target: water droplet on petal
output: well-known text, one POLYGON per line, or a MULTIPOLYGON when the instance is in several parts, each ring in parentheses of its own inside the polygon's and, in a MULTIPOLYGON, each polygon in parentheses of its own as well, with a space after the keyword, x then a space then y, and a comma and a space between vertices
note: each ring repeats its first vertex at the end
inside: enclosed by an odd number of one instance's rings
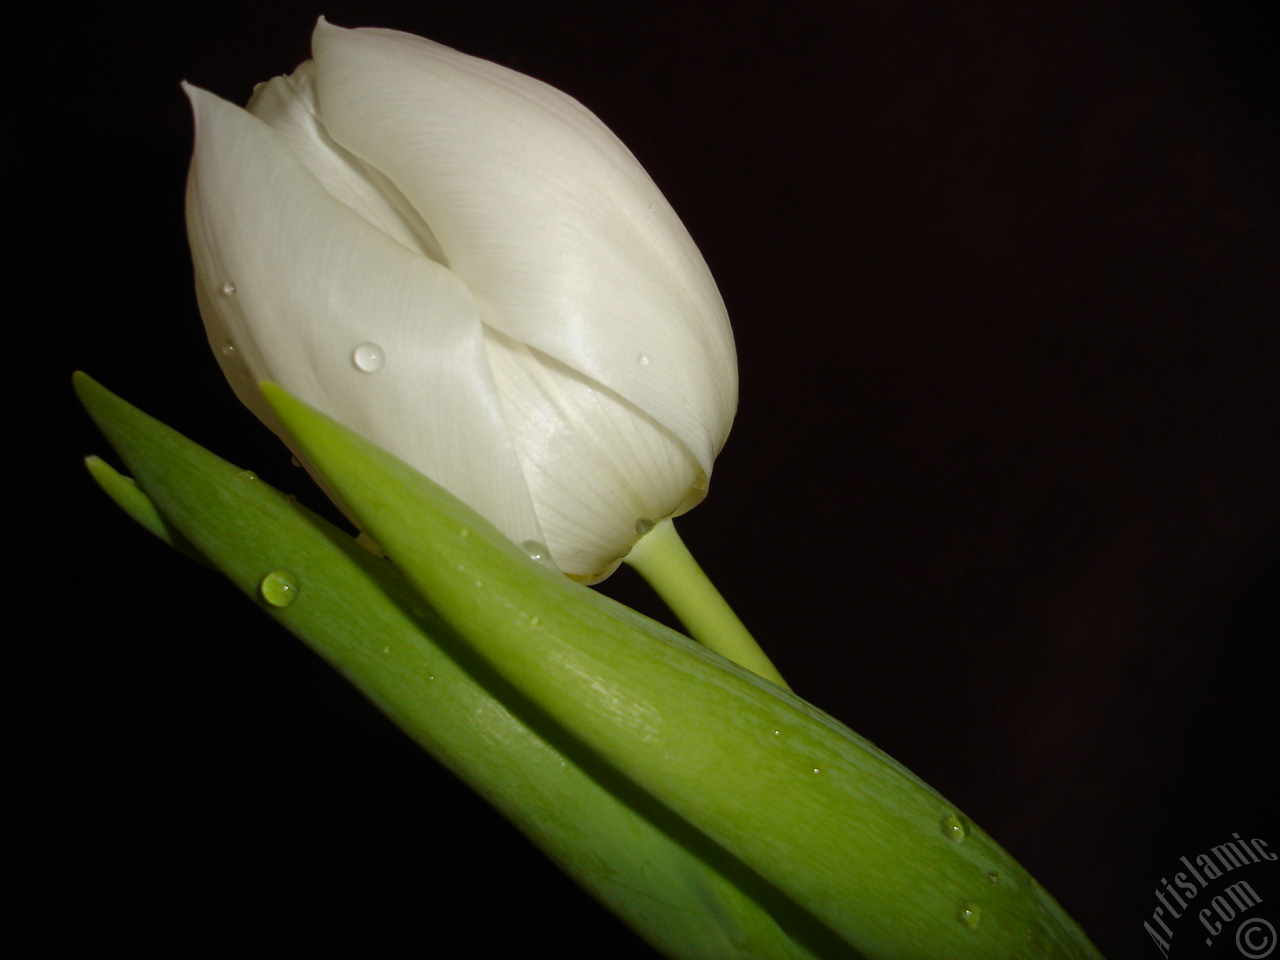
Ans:
POLYGON ((365 342, 357 346, 352 353, 352 361, 356 368, 367 373, 374 373, 381 369, 385 362, 385 356, 381 347, 371 342, 365 342))
POLYGON ((224 357, 229 358, 235 357, 237 353, 237 349, 234 343, 228 339, 223 344, 221 347, 221 353, 224 357))
POLYGON ((297 597, 299 589, 295 575, 287 569, 277 569, 264 576, 259 585, 259 591, 264 600, 273 606, 282 608, 291 605, 297 597))
POLYGON ((638 518, 635 523, 635 530, 638 535, 643 536, 649 533, 654 527, 654 521, 644 518, 638 518))
POLYGON ((236 292, 236 287, 234 283, 230 281, 222 283, 221 292, 224 296, 233 296, 236 292))
POLYGON ((951 840, 957 843, 962 843, 967 837, 968 829, 964 820, 958 814, 953 814, 946 817, 942 820, 941 825, 944 834, 951 840))
POLYGON ((972 901, 966 901, 961 904, 958 913, 958 919, 967 926, 971 930, 977 929, 979 925, 981 916, 981 910, 980 905, 972 901))
POLYGON ((650 359, 647 354, 641 353, 638 357, 638 362, 640 366, 646 367, 650 365, 650 359))

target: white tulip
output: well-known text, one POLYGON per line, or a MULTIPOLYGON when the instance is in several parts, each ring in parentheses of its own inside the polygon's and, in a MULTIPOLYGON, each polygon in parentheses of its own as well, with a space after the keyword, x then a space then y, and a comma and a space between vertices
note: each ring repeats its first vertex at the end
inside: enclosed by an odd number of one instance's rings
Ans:
POLYGON ((737 374, 732 335, 721 298, 701 256, 674 212, 628 150, 596 117, 567 95, 526 76, 411 35, 380 29, 345 30, 320 20, 313 36, 313 61, 258 87, 246 110, 190 86, 197 135, 188 183, 187 218, 201 312, 218 359, 241 400, 289 443, 256 384, 269 379, 419 469, 486 517, 511 539, 580 580, 604 578, 651 525, 700 501, 736 408, 737 374))

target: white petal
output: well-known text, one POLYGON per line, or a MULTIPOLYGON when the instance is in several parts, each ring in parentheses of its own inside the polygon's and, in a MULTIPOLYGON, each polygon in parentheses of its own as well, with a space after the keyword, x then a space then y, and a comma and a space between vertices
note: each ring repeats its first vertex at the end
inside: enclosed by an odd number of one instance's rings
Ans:
POLYGON ((445 262, 432 230, 386 177, 338 145, 326 131, 318 117, 314 86, 314 61, 306 61, 291 74, 258 85, 246 110, 272 127, 289 149, 321 183, 328 194, 349 207, 365 220, 407 247, 439 263, 445 262))
POLYGON ((563 572, 591 581, 604 577, 655 522, 687 508, 686 497, 698 484, 701 466, 674 435, 616 395, 552 359, 495 331, 489 334, 490 354, 503 405, 552 559, 563 572))
POLYGON ((678 218, 631 154, 595 117, 573 99, 533 79, 407 34, 382 30, 344 30, 321 21, 313 37, 319 110, 327 130, 340 145, 389 177, 431 227, 447 263, 472 289, 486 324, 597 381, 657 421, 685 444, 707 474, 728 432, 736 405, 736 367, 732 337, 721 299, 701 257, 678 218))
POLYGON ((213 95, 188 87, 196 119, 196 146, 188 184, 188 224, 200 303, 213 347, 240 399, 289 441, 262 399, 255 383, 268 378, 425 473, 487 517, 515 542, 542 538, 493 383, 476 306, 468 290, 449 270, 391 238, 332 197, 268 125, 213 95), (376 343, 385 360, 376 373, 363 372, 352 360, 357 347, 376 343))

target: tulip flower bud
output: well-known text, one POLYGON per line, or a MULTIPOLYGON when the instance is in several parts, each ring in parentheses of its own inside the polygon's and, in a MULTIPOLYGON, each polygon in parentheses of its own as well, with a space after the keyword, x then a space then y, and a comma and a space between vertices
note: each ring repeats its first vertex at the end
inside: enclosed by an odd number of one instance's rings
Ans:
POLYGON ((339 28, 320 20, 313 36, 313 60, 259 87, 246 110, 189 86, 197 133, 188 184, 187 215, 199 303, 211 344, 238 397, 301 455, 256 385, 272 381, 438 482, 532 554, 580 580, 602 579, 654 523, 698 503, 736 411, 737 376, 732 334, 716 285, 686 230, 638 162, 600 121, 570 97, 526 76, 410 35, 387 30, 339 28))

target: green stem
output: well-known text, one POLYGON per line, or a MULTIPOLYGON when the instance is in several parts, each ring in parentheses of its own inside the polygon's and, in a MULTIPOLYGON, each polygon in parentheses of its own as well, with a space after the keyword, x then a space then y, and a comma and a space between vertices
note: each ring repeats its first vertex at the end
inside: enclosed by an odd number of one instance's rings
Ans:
POLYGON ((669 518, 663 520, 639 540, 625 560, 648 582, 696 640, 728 659, 789 690, 787 683, 694 559, 669 518))

